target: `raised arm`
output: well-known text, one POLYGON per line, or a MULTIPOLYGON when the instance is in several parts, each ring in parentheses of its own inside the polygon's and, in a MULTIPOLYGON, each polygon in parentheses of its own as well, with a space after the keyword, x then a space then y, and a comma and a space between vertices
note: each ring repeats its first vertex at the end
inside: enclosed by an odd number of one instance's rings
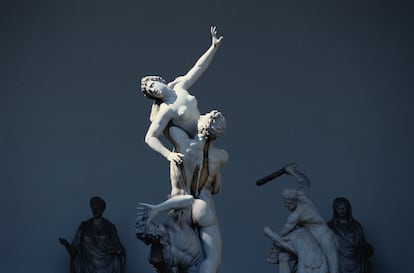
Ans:
POLYGON ((310 187, 310 181, 305 174, 301 172, 296 169, 297 165, 298 164, 293 163, 292 164, 288 164, 285 168, 286 173, 293 176, 297 179, 299 185, 298 187, 298 191, 302 190, 306 192, 308 192, 310 187))
POLYGON ((223 39, 223 36, 217 37, 217 31, 215 26, 211 26, 210 30, 212 38, 212 44, 208 49, 198 60, 193 67, 188 71, 186 75, 180 77, 168 85, 180 87, 184 89, 190 88, 200 77, 206 70, 212 61, 214 55, 217 50, 223 39))

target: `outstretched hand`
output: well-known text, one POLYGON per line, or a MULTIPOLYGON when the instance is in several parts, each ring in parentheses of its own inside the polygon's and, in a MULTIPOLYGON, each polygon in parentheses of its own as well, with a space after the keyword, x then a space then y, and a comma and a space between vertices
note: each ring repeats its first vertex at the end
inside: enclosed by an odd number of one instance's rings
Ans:
POLYGON ((156 214, 155 209, 155 205, 144 203, 140 203, 138 207, 137 208, 137 213, 138 217, 142 218, 147 221, 150 221, 155 215, 156 214))
POLYGON ((223 36, 217 37, 217 33, 216 26, 212 26, 211 25, 210 30, 212 37, 212 44, 214 47, 218 47, 221 43, 223 39, 223 36))
POLYGON ((62 238, 58 238, 60 244, 61 244, 65 246, 69 245, 68 241, 66 239, 62 238))

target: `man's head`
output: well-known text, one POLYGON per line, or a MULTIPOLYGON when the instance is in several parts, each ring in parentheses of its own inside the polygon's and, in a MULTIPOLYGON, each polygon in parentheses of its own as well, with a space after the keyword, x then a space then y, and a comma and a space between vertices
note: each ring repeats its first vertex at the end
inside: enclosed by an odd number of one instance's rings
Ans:
POLYGON ((285 189, 282 194, 284 200, 284 204, 285 206, 288 210, 293 211, 297 206, 298 194, 296 189, 285 189))
POLYGON ((90 199, 90 206, 94 218, 98 218, 102 217, 102 215, 106 207, 106 203, 105 202, 101 197, 95 196, 90 199))
POLYGON ((136 235, 138 239, 143 241, 144 243, 148 245, 154 243, 160 243, 161 239, 165 236, 166 232, 165 227, 151 221, 144 220, 144 218, 139 218, 137 219, 136 228, 136 235))
POLYGON ((226 125, 226 121, 222 113, 217 110, 212 110, 212 111, 204 115, 200 116, 199 120, 198 121, 198 134, 202 136, 204 139, 208 139, 213 140, 221 136, 224 132, 226 125))

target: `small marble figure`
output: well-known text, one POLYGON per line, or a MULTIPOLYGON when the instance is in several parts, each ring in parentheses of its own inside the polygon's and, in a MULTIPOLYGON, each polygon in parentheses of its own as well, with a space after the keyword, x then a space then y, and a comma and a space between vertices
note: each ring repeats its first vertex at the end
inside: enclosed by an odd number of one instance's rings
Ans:
POLYGON ((300 227, 296 228, 282 238, 268 227, 267 226, 264 230, 266 236, 268 236, 273 242, 273 248, 270 254, 273 255, 272 260, 267 260, 273 263, 279 263, 279 273, 290 273, 293 271, 290 266, 289 261, 293 259, 297 262, 294 267, 296 273, 328 273, 326 258, 319 245, 311 233, 307 230, 300 227))
POLYGON ((334 231, 338 239, 339 245, 339 273, 371 273, 371 268, 369 259, 373 254, 373 248, 370 244, 366 242, 362 225, 352 216, 352 208, 350 202, 345 198, 339 197, 334 200, 333 205, 333 218, 328 222, 328 226, 334 231))
POLYGON ((125 273, 125 267, 126 252, 119 239, 115 225, 108 220, 102 217, 104 211, 106 207, 105 201, 99 197, 92 197, 90 200, 90 206, 92 211, 93 217, 88 220, 81 223, 71 244, 65 238, 59 238, 59 242, 67 249, 71 257, 71 273, 93 273, 97 272, 108 273, 125 273))
POLYGON ((165 131, 170 125, 178 127, 187 133, 191 138, 195 137, 197 130, 197 124, 200 114, 198 107, 196 98, 187 91, 200 77, 204 73, 211 62, 224 37, 217 37, 216 27, 211 27, 210 31, 212 39, 211 45, 206 52, 202 55, 191 69, 183 76, 177 77, 174 81, 167 84, 163 78, 159 76, 147 76, 141 79, 141 89, 145 96, 154 100, 150 118, 151 124, 147 132, 145 139, 146 143, 154 150, 162 155, 171 162, 181 163, 183 155, 168 149, 163 145, 159 138, 163 133, 168 140, 168 132, 165 131))

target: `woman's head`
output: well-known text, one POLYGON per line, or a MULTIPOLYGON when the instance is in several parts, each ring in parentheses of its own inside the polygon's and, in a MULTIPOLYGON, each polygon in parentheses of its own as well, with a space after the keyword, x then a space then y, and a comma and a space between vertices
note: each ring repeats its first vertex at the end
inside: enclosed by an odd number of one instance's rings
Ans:
POLYGON ((146 76, 141 79, 141 90, 146 97, 153 99, 157 99, 161 98, 162 94, 161 93, 162 87, 166 86, 166 82, 165 81, 162 77, 158 76, 146 76))
POLYGON ((352 217, 352 208, 350 203, 347 198, 341 197, 339 197, 335 199, 332 205, 333 209, 334 217, 348 218, 351 219, 352 217))
POLYGON ((222 113, 217 110, 212 110, 212 111, 202 116, 200 116, 198 123, 198 133, 204 137, 205 139, 209 139, 213 140, 221 136, 224 132, 226 126, 226 122, 225 118, 222 114, 222 113))

